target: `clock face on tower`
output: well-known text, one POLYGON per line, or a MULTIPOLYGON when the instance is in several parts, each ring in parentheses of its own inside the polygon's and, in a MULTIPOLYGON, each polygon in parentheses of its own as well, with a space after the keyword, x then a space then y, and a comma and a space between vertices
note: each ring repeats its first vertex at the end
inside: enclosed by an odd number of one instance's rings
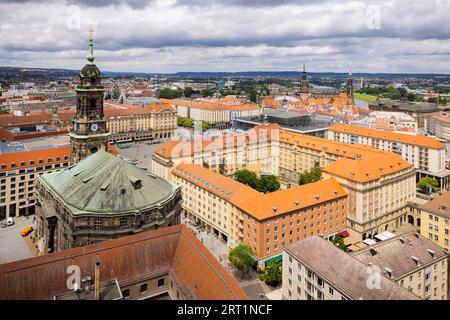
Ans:
POLYGON ((91 131, 96 132, 98 129, 98 125, 96 124, 92 124, 91 127, 91 131))

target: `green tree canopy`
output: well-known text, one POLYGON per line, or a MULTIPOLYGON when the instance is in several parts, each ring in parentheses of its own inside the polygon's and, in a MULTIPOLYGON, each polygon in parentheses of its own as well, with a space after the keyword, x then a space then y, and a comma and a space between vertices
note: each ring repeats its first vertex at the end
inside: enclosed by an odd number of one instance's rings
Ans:
POLYGON ((339 235, 336 235, 332 238, 331 242, 342 250, 347 252, 348 250, 347 245, 345 245, 344 239, 343 237, 339 235))
POLYGON ((251 268, 254 264, 256 259, 254 258, 256 254, 248 245, 240 244, 233 248, 229 253, 229 260, 232 265, 242 272, 242 277, 249 272, 251 268))
POLYGON ((316 168, 314 168, 309 171, 306 171, 300 176, 299 181, 299 185, 303 185, 319 181, 321 179, 322 173, 322 169, 318 167, 316 168))
POLYGON ((159 98, 169 99, 173 99, 181 97, 182 93, 182 91, 177 90, 173 90, 169 88, 165 88, 161 90, 159 94, 159 98))
POLYGON ((268 193, 276 191, 280 189, 280 184, 275 176, 271 175, 264 175, 259 179, 257 183, 256 188, 259 192, 268 193))
POLYGON ((273 192, 280 189, 280 185, 276 177, 272 175, 265 175, 260 178, 257 177, 256 173, 245 169, 244 170, 240 170, 235 173, 235 180, 236 180, 260 192, 267 193, 273 192))
POLYGON ((417 183, 417 187, 424 191, 426 191, 428 192, 431 187, 432 191, 436 191, 438 188, 439 184, 435 177, 424 177, 420 179, 421 180, 417 183))
POLYGON ((263 278, 265 283, 270 286, 278 286, 282 281, 282 262, 283 261, 279 260, 272 259, 272 261, 266 266, 265 271, 263 278))
POLYGON ((258 179, 256 174, 254 172, 247 170, 243 169, 245 170, 240 170, 235 173, 235 180, 236 180, 254 189, 256 189, 258 183, 258 179))

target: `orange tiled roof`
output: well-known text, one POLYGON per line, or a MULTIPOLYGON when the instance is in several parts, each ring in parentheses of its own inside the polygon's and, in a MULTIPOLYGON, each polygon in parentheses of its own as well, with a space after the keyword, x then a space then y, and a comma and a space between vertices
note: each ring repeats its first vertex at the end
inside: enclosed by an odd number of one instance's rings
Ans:
POLYGON ((163 104, 154 104, 148 105, 148 109, 153 111, 157 111, 168 110, 174 112, 175 112, 175 109, 169 104, 165 103, 163 104))
POLYGON ((411 135, 373 129, 361 127, 342 124, 336 124, 329 128, 330 131, 352 134, 357 135, 368 137, 376 139, 393 141, 423 147, 435 149, 443 149, 445 145, 433 138, 425 136, 419 135, 411 135))
POLYGON ((220 138, 214 137, 215 138, 206 137, 205 139, 203 136, 200 142, 195 142, 194 140, 186 141, 171 140, 164 143, 160 148, 155 151, 156 154, 166 158, 176 158, 184 156, 190 156, 194 154, 194 150, 198 152, 208 150, 223 150, 232 146, 238 146, 244 142, 249 143, 257 143, 261 139, 263 143, 265 140, 269 141, 276 138, 280 131, 280 126, 276 124, 263 124, 255 127, 245 133, 233 135, 232 136, 226 135, 220 138))
POLYGON ((411 164, 398 155, 389 152, 384 154, 360 159, 361 160, 356 159, 342 158, 324 168, 323 171, 332 174, 332 175, 342 177, 352 181, 363 183, 379 179, 385 176, 412 168, 411 164))
POLYGON ((191 101, 178 99, 159 99, 160 103, 161 102, 167 103, 171 105, 179 105, 198 109, 221 110, 233 111, 252 110, 256 110, 260 108, 257 104, 247 104, 235 103, 235 104, 220 102, 220 100, 215 101, 213 100, 208 101, 204 99, 191 101))
POLYGON ((250 214, 257 219, 261 220, 302 209, 318 205, 347 196, 347 194, 341 185, 334 179, 328 179, 312 183, 278 191, 266 194, 260 194, 247 201, 241 203, 239 206, 242 210, 250 214))
POLYGON ((214 172, 196 164, 180 164, 174 169, 173 174, 182 178, 214 194, 219 197, 228 201, 258 220, 262 220, 319 204, 325 202, 344 197, 347 195, 343 188, 333 179, 324 180, 306 185, 277 191, 272 193, 262 194, 251 188, 230 178, 214 172), (272 210, 276 207, 276 211, 272 210))
POLYGON ((0 171, 15 170, 32 167, 45 165, 49 164, 65 162, 69 161, 70 153, 70 146, 63 146, 65 147, 51 148, 23 152, 0 154, 0 165, 6 165, 6 168, 0 170, 0 171), (34 163, 33 165, 29 164, 32 159, 34 163), (43 160, 42 164, 39 164, 39 160, 43 160), (12 168, 12 163, 14 163, 16 167, 12 168), (56 160, 57 157, 61 157, 59 161, 56 160), (68 156, 66 160, 64 160, 64 156, 68 156), (51 157, 51 162, 47 161, 51 157), (20 163, 25 162, 23 166, 20 163))
POLYGON ((284 143, 296 145, 297 147, 301 147, 311 149, 318 151, 325 151, 328 153, 343 157, 354 158, 371 156, 375 154, 387 154, 389 153, 366 145, 358 144, 350 144, 307 135, 281 130, 280 133, 280 143, 284 143))

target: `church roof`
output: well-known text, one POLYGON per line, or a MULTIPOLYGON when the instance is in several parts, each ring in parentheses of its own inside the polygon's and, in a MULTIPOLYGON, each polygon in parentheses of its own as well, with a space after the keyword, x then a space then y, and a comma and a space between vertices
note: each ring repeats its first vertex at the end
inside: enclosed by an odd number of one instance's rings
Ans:
POLYGON ((64 203, 72 207, 75 215, 90 212, 109 214, 121 213, 144 209, 157 205, 172 197, 178 188, 163 179, 152 175, 148 175, 146 171, 131 164, 122 159, 107 152, 101 150, 62 171, 42 175, 38 178, 49 190, 54 196, 64 203))

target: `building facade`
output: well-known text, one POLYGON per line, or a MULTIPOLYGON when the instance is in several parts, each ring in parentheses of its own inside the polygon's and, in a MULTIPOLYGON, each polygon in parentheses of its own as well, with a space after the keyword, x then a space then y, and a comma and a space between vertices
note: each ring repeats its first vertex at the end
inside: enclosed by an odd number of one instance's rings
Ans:
POLYGON ((420 231, 421 235, 431 240, 445 250, 449 251, 450 249, 450 212, 450 192, 447 192, 425 203, 420 209, 420 214, 421 224, 420 231))
POLYGON ((313 236, 296 242, 287 246, 283 250, 282 297, 286 300, 418 300, 417 296, 393 282, 376 269, 361 262, 330 243, 317 236, 313 236))
POLYGON ((195 121, 200 121, 205 124, 207 124, 213 129, 225 129, 232 126, 233 119, 237 118, 258 116, 261 115, 262 109, 257 104, 243 103, 238 99, 231 100, 223 99, 198 99, 192 100, 172 99, 159 99, 159 101, 169 104, 177 111, 178 117, 189 118, 195 121))
POLYGON ((327 239, 346 229, 347 195, 343 188, 333 179, 325 180, 310 184, 277 191, 269 194, 262 194, 230 178, 226 177, 195 164, 180 164, 173 172, 175 183, 181 187, 183 200, 182 208, 186 216, 197 223, 205 223, 207 231, 217 235, 227 242, 228 247, 233 247, 239 244, 247 244, 255 251, 260 267, 264 267, 265 262, 274 258, 279 259, 283 247, 294 241, 314 235, 319 235, 327 239))
POLYGON ((180 163, 191 163, 201 165, 213 171, 226 176, 232 176, 237 170, 247 169, 262 174, 272 174, 277 175, 279 164, 278 145, 279 125, 265 124, 256 127, 244 133, 228 134, 215 137, 196 137, 192 140, 186 141, 171 140, 162 145, 155 153, 152 158, 152 173, 161 177, 169 181, 173 180, 172 173, 173 169, 180 163))
POLYGON ((387 277, 402 287, 407 289, 421 299, 426 300, 448 300, 448 253, 430 240, 417 233, 410 233, 403 235, 391 238, 352 254, 352 256, 366 265, 376 266, 387 277))
POLYGON ((323 173, 323 178, 334 178, 344 187, 348 194, 348 207, 347 224, 352 235, 360 241, 371 238, 384 231, 396 232, 403 224, 408 223, 409 207, 409 201, 414 200, 416 195, 415 171, 411 164, 403 160, 400 156, 390 153, 386 153, 365 159, 355 159, 343 158, 324 168, 323 173))
POLYGON ((17 217, 20 215, 30 215, 35 213, 34 207, 36 202, 36 196, 35 192, 37 176, 46 173, 50 173, 59 171, 69 166, 70 148, 68 146, 63 147, 13 153, 0 154, 0 220, 10 217, 17 217))

